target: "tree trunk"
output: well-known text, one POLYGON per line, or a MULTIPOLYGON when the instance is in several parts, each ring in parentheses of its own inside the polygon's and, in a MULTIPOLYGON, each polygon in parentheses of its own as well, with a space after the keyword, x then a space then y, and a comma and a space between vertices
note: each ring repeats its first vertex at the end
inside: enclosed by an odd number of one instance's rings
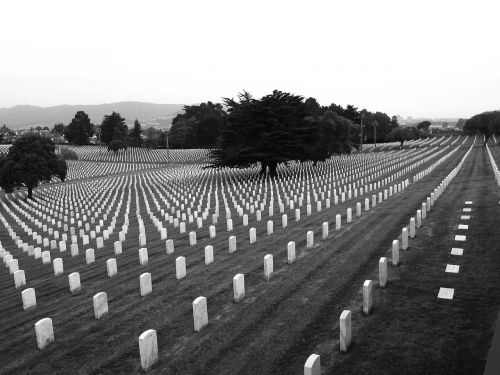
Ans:
POLYGON ((269 163, 270 177, 276 177, 277 175, 277 163, 275 162, 271 162, 269 163))
POLYGON ((400 149, 404 148, 403 147, 403 145, 404 141, 400 141, 400 149))
POLYGON ((33 191, 33 187, 31 186, 27 186, 28 191, 28 195, 27 198, 29 199, 33 199, 32 192, 33 191))
POLYGON ((263 162, 262 160, 261 165, 261 171, 259 173, 261 177, 265 177, 266 176, 267 168, 268 165, 267 162, 263 162))

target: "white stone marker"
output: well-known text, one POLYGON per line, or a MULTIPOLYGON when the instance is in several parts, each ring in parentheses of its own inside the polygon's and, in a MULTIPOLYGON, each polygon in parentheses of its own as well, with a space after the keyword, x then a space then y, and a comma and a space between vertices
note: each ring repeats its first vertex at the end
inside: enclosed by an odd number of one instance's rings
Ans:
POLYGON ((122 254, 122 245, 121 241, 115 241, 114 244, 114 254, 117 255, 122 254))
POLYGON ((214 259, 213 250, 213 246, 211 245, 207 245, 205 248, 205 264, 208 265, 212 263, 213 263, 214 259))
POLYGON ((407 250, 408 248, 408 230, 406 227, 402 229, 402 250, 407 250))
POLYGON ((304 366, 304 375, 321 375, 321 366, 320 355, 315 354, 311 354, 308 358, 304 366))
POLYGON ((426 219, 427 215, 427 205, 426 203, 422 203, 422 204, 421 210, 422 220, 426 219))
POLYGON ((352 221, 352 210, 353 209, 349 208, 348 207, 346 215, 347 217, 347 223, 351 223, 352 221))
POLYGON ((36 247, 35 249, 34 247, 34 258, 37 259, 41 258, 41 249, 40 247, 36 247))
POLYGON ((329 233, 329 223, 327 222, 323 222, 322 227, 322 239, 326 239, 328 237, 329 233))
POLYGON ((416 223, 415 218, 412 217, 410 220, 410 226, 409 235, 411 239, 415 238, 416 227, 416 223))
POLYGON ((151 273, 146 273, 140 274, 140 292, 141 296, 145 296, 151 294, 152 292, 152 282, 151 273))
POLYGON ((452 248, 451 253, 451 255, 462 256, 463 254, 463 249, 461 248, 452 248))
POLYGON ((148 253, 147 248, 142 248, 140 249, 139 250, 139 257, 140 265, 143 266, 147 265, 148 263, 148 253))
POLYGON ((193 301, 192 305, 193 309, 194 329, 197 333, 204 327, 208 324, 208 315, 206 297, 200 296, 193 301))
POLYGON ((50 251, 46 250, 48 251, 43 251, 41 255, 42 255, 42 262, 43 264, 47 264, 51 263, 51 256, 50 251))
POLYGON ((422 212, 421 210, 417 210, 416 221, 416 227, 419 228, 421 227, 422 221, 422 212))
POLYGON ((161 228, 160 230, 160 234, 161 240, 166 240, 167 238, 167 229, 165 228, 161 228))
POLYGON ((336 230, 340 230, 341 228, 341 216, 342 215, 338 214, 336 216, 336 230))
POLYGON ((106 261, 107 273, 109 278, 116 276, 117 272, 117 263, 115 258, 111 258, 106 261))
POLYGON ((174 244, 172 239, 170 239, 166 241, 166 253, 168 254, 170 254, 174 253, 174 244))
POLYGON ((356 205, 356 216, 359 217, 360 217, 362 212, 361 208, 361 204, 359 201, 356 205))
POLYGON ((150 329, 141 334, 138 339, 139 343, 139 349, 141 361, 141 366, 144 371, 146 371, 156 363, 159 359, 158 353, 157 338, 156 330, 150 329))
POLYGON ((24 290, 23 290, 21 294, 22 295, 23 309, 26 310, 36 307, 36 299, 35 290, 32 288, 28 288, 24 290))
POLYGON ((26 281, 25 274, 24 270, 18 270, 14 272, 14 280, 16 289, 18 289, 26 285, 26 281))
POLYGON ((236 237, 234 236, 230 236, 228 240, 229 246, 229 253, 235 252, 237 248, 236 245, 236 237))
POLYGON ((79 272, 74 272, 68 275, 68 279, 70 291, 71 294, 75 294, 80 292, 81 291, 81 287, 80 276, 79 272))
POLYGON ((73 257, 78 256, 79 253, 78 244, 74 243, 72 244, 71 244, 70 248, 71 252, 71 256, 73 257))
POLYGON ((295 212, 295 220, 298 221, 300 220, 300 209, 296 209, 295 212))
POLYGON ((466 236, 464 235, 455 235, 455 241, 459 241, 461 242, 466 241, 466 236))
POLYGON ((369 206, 369 199, 367 198, 365 198, 365 211, 368 211, 370 207, 369 206))
POLYGON ((35 323, 35 329, 37 341, 38 349, 42 350, 50 344, 54 342, 54 334, 53 330, 52 319, 48 318, 44 318, 35 323))
POLYGON ((66 243, 65 241, 59 241, 59 248, 60 252, 65 252, 67 250, 66 243))
POLYGON ((269 235, 273 234, 273 221, 271 220, 270 219, 267 223, 267 235, 269 235))
POLYGON ((139 246, 144 247, 145 247, 147 242, 146 239, 146 235, 144 234, 140 234, 139 237, 139 246))
POLYGON ((392 245, 392 262, 393 266, 397 266, 399 263, 399 241, 397 240, 393 240, 392 245))
POLYGON ((250 240, 250 244, 252 244, 256 242, 256 228, 252 228, 254 227, 250 228, 249 232, 250 240))
POLYGON ((347 352, 351 343, 352 338, 351 329, 351 310, 344 310, 341 315, 340 318, 340 351, 347 352))
POLYGON ((463 210, 461 211, 466 212, 470 212, 473 210, 470 208, 463 208, 463 210))
POLYGON ((211 238, 215 238, 216 236, 216 227, 213 225, 212 224, 209 228, 209 237, 211 238))
POLYGON ((16 259, 12 259, 8 261, 8 265, 11 276, 12 275, 17 271, 19 270, 18 264, 18 260, 16 259))
POLYGON ((308 248, 312 248, 314 244, 314 232, 312 231, 308 231, 306 235, 306 243, 307 241, 306 247, 308 248))
POLYGON ((440 287, 437 298, 444 299, 453 299, 454 293, 454 289, 452 288, 448 288, 440 287))
POLYGON ((233 223, 232 219, 227 219, 226 224, 227 222, 227 231, 232 231, 233 229, 233 223))
POLYGON ((95 260, 94 249, 91 248, 86 250, 86 264, 89 264, 94 262, 95 260))
POLYGON ((446 267, 445 272, 448 273, 458 273, 460 268, 460 266, 459 265, 455 265, 447 264, 446 267))
POLYGON ((363 313, 367 315, 369 315, 371 311, 373 304, 372 282, 371 280, 370 280, 366 280, 363 285, 363 313))
POLYGON ((462 215, 461 218, 461 220, 470 220, 470 215, 462 215))
POLYGON ((82 238, 82 243, 85 247, 85 245, 89 245, 89 237, 88 235, 84 235, 82 238))
POLYGON ((295 262, 296 257, 295 246, 295 242, 293 241, 289 241, 287 247, 287 255, 288 263, 291 264, 295 262))
POLYGON ((108 313, 108 308, 107 293, 105 292, 101 292, 94 295, 93 299, 94 311, 95 319, 99 319, 103 316, 108 313))
POLYGON ((379 261, 379 286, 383 288, 386 286, 388 277, 387 262, 387 258, 385 257, 381 257, 379 261))
POLYGON ((181 256, 176 258, 176 277, 177 279, 181 279, 185 277, 186 275, 186 270, 185 257, 181 256))
POLYGON ((103 248, 104 247, 103 238, 101 237, 97 237, 96 240, 96 248, 99 249, 103 248))
POLYGON ((240 274, 235 275, 233 278, 233 283, 234 301, 236 302, 240 302, 245 296, 245 294, 244 275, 240 273, 240 274))
POLYGON ((473 203, 473 201, 465 201, 465 204, 468 205, 472 205, 473 203))
POLYGON ((63 262, 62 258, 57 258, 53 260, 53 263, 54 275, 57 276, 63 273, 63 262))
POLYGON ((269 281, 273 276, 273 255, 271 254, 267 254, 264 258, 264 276, 267 281, 269 281))
POLYGON ((459 230, 468 230, 468 225, 464 224, 459 224, 458 227, 459 230))
POLYGON ((287 227, 287 214, 283 214, 282 217, 282 227, 285 228, 287 227))

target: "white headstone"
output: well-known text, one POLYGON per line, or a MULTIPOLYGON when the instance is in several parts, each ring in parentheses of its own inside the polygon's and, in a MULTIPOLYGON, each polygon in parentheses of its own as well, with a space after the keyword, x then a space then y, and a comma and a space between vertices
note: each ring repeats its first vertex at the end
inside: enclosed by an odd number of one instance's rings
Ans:
POLYGON ((312 231, 308 231, 306 234, 306 247, 308 248, 312 248, 314 245, 314 232, 312 231))
POLYGON ((363 310, 364 314, 369 315, 371 311, 373 304, 372 284, 372 280, 366 280, 363 285, 363 310))
POLYGON ((94 314, 96 319, 99 319, 107 313, 108 313, 108 305, 107 296, 106 292, 101 292, 94 295, 93 300, 94 310, 94 314))
POLYGON ((48 346, 50 343, 54 342, 54 335, 52 321, 50 318, 45 318, 38 321, 35 325, 35 329, 37 341, 38 348, 41 350, 48 346))
POLYGON ((381 257, 379 261, 379 286, 383 288, 384 287, 386 286, 388 277, 387 266, 387 258, 385 257, 381 257))
POLYGON ((238 274, 233 277, 233 281, 234 301, 236 302, 240 302, 245 296, 244 274, 238 274))
POLYGON ((16 289, 18 289, 26 285, 26 281, 25 274, 24 270, 18 270, 14 272, 14 280, 16 289))
POLYGON ((329 223, 327 222, 323 222, 322 227, 322 239, 326 239, 328 237, 329 233, 329 223))
POLYGON ((57 276, 63 273, 63 262, 62 258, 57 258, 53 260, 53 263, 54 275, 57 276))
POLYGON ((86 250, 86 264, 90 264, 94 262, 95 260, 94 249, 91 248, 86 250))
POLYGON ((214 247, 211 245, 207 245, 209 246, 205 246, 205 263, 207 266, 212 263, 213 263, 214 259, 214 247))
POLYGON ((267 281, 268 281, 272 278, 273 274, 273 255, 271 254, 267 254, 264 258, 264 276, 267 281))
POLYGON ((121 241, 115 241, 114 244, 114 254, 117 255, 121 254, 122 252, 122 245, 121 241))
POLYGON ((168 254, 170 254, 174 253, 174 244, 172 239, 170 239, 166 241, 166 253, 168 254))
POLYGON ((117 262, 115 258, 111 258, 106 261, 107 273, 109 278, 114 277, 117 273, 117 262))
POLYGON ((235 252, 237 247, 236 246, 236 237, 234 236, 230 236, 228 241, 229 245, 229 253, 235 252))
POLYGON ((402 229, 402 250, 407 250, 408 248, 408 230, 406 227, 402 229))
POLYGON ((139 343, 139 347, 141 362, 141 367, 145 372, 159 360, 158 352, 157 337, 156 330, 150 329, 141 334, 138 339, 139 343))
POLYGON ((252 244, 256 242, 256 228, 252 228, 254 227, 250 228, 249 232, 250 240, 250 244, 252 244))
POLYGON ((182 257, 176 257, 176 277, 177 279, 181 279, 185 277, 186 275, 186 268, 185 257, 180 256, 182 257))
POLYGON ((396 266, 399 264, 399 241, 397 240, 393 240, 392 245, 392 263, 395 267, 396 266))
POLYGON ((139 257, 140 265, 143 266, 147 265, 148 263, 148 253, 147 248, 142 248, 140 249, 139 250, 139 257))
POLYGON ((51 262, 51 256, 50 251, 46 250, 48 251, 44 251, 41 253, 42 261, 43 264, 50 264, 51 262))
POLYGON ((351 343, 352 338, 351 331, 351 311, 348 310, 344 310, 341 315, 340 318, 340 351, 347 352, 351 343))
POLYGON ((315 354, 311 354, 308 358, 304 366, 304 375, 321 375, 321 366, 320 355, 315 354))
POLYGON ((193 309, 194 329, 197 333, 204 327, 208 324, 208 315, 206 297, 200 296, 193 301, 192 305, 193 309))
POLYGON ((152 282, 151 273, 144 273, 140 275, 140 292, 141 296, 145 296, 151 293, 152 293, 152 282))
POLYGON ((23 309, 26 310, 31 308, 36 307, 36 299, 35 290, 32 288, 28 288, 24 290, 23 290, 21 294, 22 295, 23 309))
POLYGON ((70 274, 69 273, 68 277, 70 292, 70 293, 74 294, 79 292, 81 291, 81 287, 80 276, 79 272, 74 272, 70 274))
POLYGON ((287 247, 287 255, 288 263, 291 264, 295 262, 296 257, 295 246, 295 242, 293 241, 289 241, 287 247))
POLYGON ((70 248, 71 250, 71 256, 74 257, 78 255, 79 253, 78 244, 74 243, 72 243, 70 248))

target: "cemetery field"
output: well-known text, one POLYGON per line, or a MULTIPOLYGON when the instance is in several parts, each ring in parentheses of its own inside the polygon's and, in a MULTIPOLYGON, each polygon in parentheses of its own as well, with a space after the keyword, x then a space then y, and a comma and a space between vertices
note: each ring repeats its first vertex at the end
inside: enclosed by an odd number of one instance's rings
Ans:
MULTIPOLYGON (((198 163, 145 170, 123 170, 119 176, 83 177, 77 182, 40 187, 35 193, 35 203, 16 196, 5 197, 0 204, 0 251, 6 267, 0 267, 0 374, 102 374, 141 373, 138 337, 150 328, 157 331, 158 361, 147 372, 156 374, 302 374, 304 364, 311 353, 321 354, 323 373, 387 374, 392 373, 482 373, 500 304, 500 256, 498 228, 500 224, 500 192, 486 148, 472 145, 471 139, 447 140, 448 145, 386 151, 335 158, 316 167, 296 165, 280 172, 280 180, 259 180, 253 171, 204 171, 198 163), (406 250, 399 250, 400 264, 394 267, 391 246, 433 193, 433 204, 406 250), (353 342, 347 353, 339 352, 339 315, 348 308, 352 313, 353 342), (193 329, 193 301, 200 296, 207 297, 208 324, 198 332, 193 329), (55 341, 38 350, 35 322, 51 317, 55 341), (364 280, 373 280, 373 311, 367 316, 362 314, 364 280), (93 298, 99 292, 107 293, 108 312, 96 320, 93 298), (388 258, 388 283, 384 289, 378 283, 379 258, 388 258), (244 295, 238 303, 234 301, 233 276, 244 274, 244 295), (33 287, 37 305, 24 311, 21 292, 33 287), (140 275, 151 274, 152 292, 141 297, 140 275), (71 294, 68 277, 78 271, 81 289, 71 294), (471 209, 467 230, 458 230, 464 206, 471 209), (26 284, 15 287, 12 269, 24 270, 26 284), (452 172, 456 174, 437 201, 436 189, 452 172), (454 288, 453 300, 437 298, 440 287, 454 288), (264 274, 264 256, 272 255, 272 273, 264 274), (461 266, 457 274, 445 273, 447 263, 461 266), (463 256, 449 255, 453 246, 463 248, 463 256), (55 276, 57 261, 61 259, 64 268, 55 276), (313 231, 313 243, 307 243, 306 232, 313 231), (457 245, 456 235, 466 235, 466 240, 457 245), (147 261, 139 256, 139 249, 146 249, 147 261), (117 268, 116 275, 109 266, 114 258, 117 268), (51 258, 44 265, 41 250, 51 258), (236 250, 230 248, 231 236, 235 237, 236 250), (255 242, 251 243, 251 228, 255 229, 255 242), (180 256, 187 266, 183 276, 180 256), (295 252, 289 252, 293 240, 295 252)), ((500 164, 499 145, 490 145, 492 157, 500 164)))

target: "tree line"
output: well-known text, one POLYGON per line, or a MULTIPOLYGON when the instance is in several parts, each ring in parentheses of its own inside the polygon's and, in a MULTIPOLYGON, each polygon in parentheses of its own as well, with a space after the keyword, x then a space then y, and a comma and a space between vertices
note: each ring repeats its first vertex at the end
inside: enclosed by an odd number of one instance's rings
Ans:
POLYGON ((130 130, 124 118, 118 113, 113 111, 110 115, 105 115, 100 125, 93 125, 88 115, 83 111, 78 111, 68 125, 61 123, 55 124, 51 131, 54 136, 64 137, 68 143, 76 145, 88 145, 91 138, 95 136, 98 142, 108 146, 108 150, 116 152, 120 150, 129 147, 162 148, 167 147, 167 132, 151 127, 144 129, 137 118, 130 130))
POLYGON ((466 120, 463 129, 464 133, 468 135, 480 134, 485 136, 485 140, 484 143, 486 144, 489 138, 493 135, 500 135, 500 111, 496 110, 494 111, 489 111, 474 115, 474 116, 466 120))

